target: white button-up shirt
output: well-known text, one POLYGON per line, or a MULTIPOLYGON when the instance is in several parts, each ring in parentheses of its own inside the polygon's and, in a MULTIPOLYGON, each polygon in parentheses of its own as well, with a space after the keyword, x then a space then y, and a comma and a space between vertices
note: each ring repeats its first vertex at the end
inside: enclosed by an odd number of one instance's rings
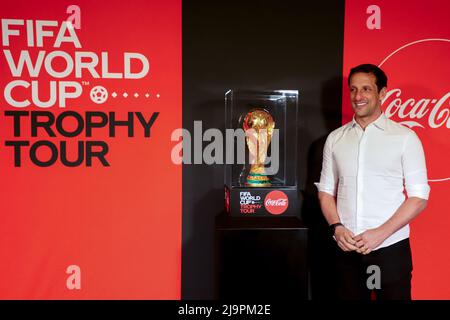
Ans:
MULTIPOLYGON (((356 235, 379 226, 388 220, 405 200, 405 190, 408 197, 418 197, 424 199, 428 199, 430 188, 428 184, 425 158, 422 144, 414 131, 387 118, 383 113, 378 119, 367 126, 365 130, 354 120, 330 133, 324 147, 323 160, 320 183, 315 183, 319 191, 325 192, 337 198, 337 211, 342 224, 356 235)), ((406 225, 387 238, 377 249, 391 245, 409 237, 409 225, 406 225)))

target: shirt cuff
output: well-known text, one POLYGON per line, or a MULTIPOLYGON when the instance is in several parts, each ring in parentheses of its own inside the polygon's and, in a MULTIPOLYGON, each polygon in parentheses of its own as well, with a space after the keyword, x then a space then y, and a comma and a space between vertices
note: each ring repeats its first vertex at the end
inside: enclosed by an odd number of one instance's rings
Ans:
POLYGON ((419 185, 412 185, 406 186, 406 190, 408 197, 417 197, 423 199, 428 200, 430 191, 430 188, 428 184, 421 184, 419 185))
POLYGON ((331 195, 332 196, 336 196, 336 191, 334 187, 327 186, 327 185, 316 182, 314 184, 317 188, 319 192, 324 192, 331 195))

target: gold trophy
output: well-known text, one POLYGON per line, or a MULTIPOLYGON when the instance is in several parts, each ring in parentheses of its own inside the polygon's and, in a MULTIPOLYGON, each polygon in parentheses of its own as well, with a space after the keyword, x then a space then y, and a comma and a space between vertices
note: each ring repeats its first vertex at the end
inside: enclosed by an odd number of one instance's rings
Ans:
POLYGON ((243 120, 243 128, 246 133, 246 140, 248 149, 250 154, 251 164, 250 170, 245 180, 245 186, 252 187, 266 187, 271 186, 270 179, 266 173, 264 164, 266 159, 269 145, 272 137, 275 124, 272 116, 267 110, 260 108, 256 108, 249 111, 245 116, 243 120))

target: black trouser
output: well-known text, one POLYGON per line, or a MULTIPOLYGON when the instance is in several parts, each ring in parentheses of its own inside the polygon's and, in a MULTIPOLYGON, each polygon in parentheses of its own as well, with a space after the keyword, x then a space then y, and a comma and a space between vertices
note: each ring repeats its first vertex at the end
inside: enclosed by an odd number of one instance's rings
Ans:
POLYGON ((366 255, 363 255, 356 252, 345 252, 336 245, 336 257, 338 293, 338 298, 346 300, 370 300, 373 290, 377 299, 382 300, 411 300, 411 292, 412 260, 409 239, 405 239, 387 247, 376 250, 366 255), (377 267, 379 267, 380 282, 374 281, 375 273, 377 273, 377 267), (371 290, 380 283, 379 289, 371 290))

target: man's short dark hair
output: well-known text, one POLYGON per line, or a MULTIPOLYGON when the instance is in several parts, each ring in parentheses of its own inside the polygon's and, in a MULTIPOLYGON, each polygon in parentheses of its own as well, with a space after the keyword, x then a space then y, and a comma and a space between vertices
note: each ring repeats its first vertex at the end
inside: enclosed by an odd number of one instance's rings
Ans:
POLYGON ((358 73, 367 73, 372 74, 376 77, 376 82, 378 93, 382 88, 387 87, 387 77, 383 70, 378 67, 378 66, 371 64, 361 64, 351 69, 348 78, 348 83, 350 86, 350 80, 353 74, 358 73))

